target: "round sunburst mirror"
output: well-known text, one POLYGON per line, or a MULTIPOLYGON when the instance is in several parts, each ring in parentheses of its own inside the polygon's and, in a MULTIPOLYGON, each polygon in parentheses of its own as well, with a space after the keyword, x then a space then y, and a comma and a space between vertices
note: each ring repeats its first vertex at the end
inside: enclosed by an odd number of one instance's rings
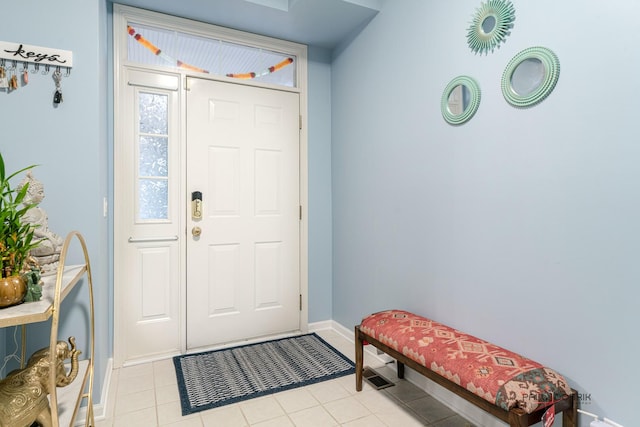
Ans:
POLYGON ((487 54, 491 52, 503 42, 513 26, 515 19, 515 9, 510 0, 489 0, 485 3, 482 3, 474 15, 471 26, 469 27, 467 37, 469 46, 474 53, 487 54))

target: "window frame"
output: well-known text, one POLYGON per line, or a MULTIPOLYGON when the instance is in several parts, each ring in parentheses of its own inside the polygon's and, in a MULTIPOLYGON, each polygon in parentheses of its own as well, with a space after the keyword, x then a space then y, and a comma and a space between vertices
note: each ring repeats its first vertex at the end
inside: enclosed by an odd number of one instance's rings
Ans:
POLYGON ((133 66, 150 70, 156 70, 164 72, 172 72, 186 76, 195 76, 243 84, 255 84, 261 87, 273 88, 297 92, 305 94, 307 86, 307 46, 301 44, 245 32, 215 25, 117 4, 114 4, 114 67, 116 74, 121 66, 133 66), (127 32, 127 24, 132 21, 147 26, 188 34, 199 37, 217 39, 222 41, 264 50, 277 52, 295 57, 295 61, 291 66, 296 67, 295 74, 295 86, 288 86, 211 74, 200 73, 175 67, 142 64, 137 62, 129 61, 127 55, 127 38, 131 37, 127 32))

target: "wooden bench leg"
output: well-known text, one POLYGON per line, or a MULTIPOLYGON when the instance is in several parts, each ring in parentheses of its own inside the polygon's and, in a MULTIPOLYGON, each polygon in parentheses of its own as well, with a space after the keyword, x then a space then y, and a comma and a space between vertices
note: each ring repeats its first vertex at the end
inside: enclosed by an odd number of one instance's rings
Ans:
POLYGON ((363 369, 363 342, 358 325, 355 328, 355 359, 356 364, 355 368, 356 384, 356 391, 362 391, 363 369))
POLYGON ((510 427, 527 427, 530 425, 524 411, 513 409, 509 411, 508 418, 508 423, 510 427))
POLYGON ((401 362, 396 360, 397 368, 397 376, 399 379, 403 379, 404 377, 405 367, 404 363, 401 362))
POLYGON ((576 391, 572 389, 572 393, 571 397, 572 401, 572 406, 568 409, 563 412, 563 420, 562 427, 578 427, 578 411, 577 413, 578 405, 578 396, 576 391))

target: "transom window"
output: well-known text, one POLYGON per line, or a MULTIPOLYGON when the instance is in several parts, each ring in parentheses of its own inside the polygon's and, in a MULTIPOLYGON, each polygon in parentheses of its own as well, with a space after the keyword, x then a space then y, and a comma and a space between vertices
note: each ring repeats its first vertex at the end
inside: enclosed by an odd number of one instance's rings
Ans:
POLYGON ((203 37, 183 32, 159 28, 130 21, 127 25, 128 38, 127 47, 127 59, 134 63, 173 68, 180 68, 192 71, 243 79, 249 79, 289 87, 296 87, 296 68, 293 64, 296 60, 295 56, 213 38, 203 37))

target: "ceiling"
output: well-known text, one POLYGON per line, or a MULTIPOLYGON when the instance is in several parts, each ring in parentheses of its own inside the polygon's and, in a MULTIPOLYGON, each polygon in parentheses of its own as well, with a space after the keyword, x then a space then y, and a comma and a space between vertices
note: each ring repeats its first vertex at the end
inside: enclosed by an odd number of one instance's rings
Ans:
POLYGON ((387 0, 179 0, 115 0, 118 3, 231 28, 323 48, 332 49, 362 29, 378 12, 387 0))

